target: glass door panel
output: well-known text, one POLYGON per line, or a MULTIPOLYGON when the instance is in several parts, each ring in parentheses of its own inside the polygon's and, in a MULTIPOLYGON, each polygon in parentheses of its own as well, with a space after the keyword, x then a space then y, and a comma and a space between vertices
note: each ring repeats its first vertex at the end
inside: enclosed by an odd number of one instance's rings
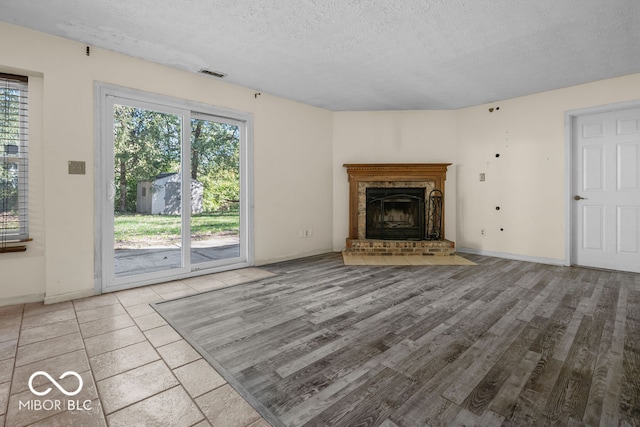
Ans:
POLYGON ((113 252, 113 272, 116 279, 175 269, 184 268, 182 248, 182 211, 181 206, 182 116, 134 106, 114 104, 113 109, 113 252))
POLYGON ((124 289, 236 268, 252 265, 252 197, 250 172, 252 168, 250 139, 251 117, 239 113, 98 83, 100 138, 96 188, 98 261, 96 267, 98 286, 104 292, 124 289))
POLYGON ((201 264, 193 268, 198 269, 205 263, 215 264, 234 258, 239 258, 241 254, 240 241, 240 187, 240 151, 241 126, 210 116, 192 114, 191 125, 190 169, 191 187, 190 250, 190 261, 192 265, 201 264))

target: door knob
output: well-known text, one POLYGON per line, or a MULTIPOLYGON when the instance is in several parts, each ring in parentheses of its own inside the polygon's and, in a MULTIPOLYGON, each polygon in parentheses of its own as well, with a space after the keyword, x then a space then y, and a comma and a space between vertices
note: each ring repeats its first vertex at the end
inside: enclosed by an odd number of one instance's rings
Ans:
POLYGON ((587 199, 578 195, 576 195, 572 198, 577 201, 580 200, 582 200, 587 199))

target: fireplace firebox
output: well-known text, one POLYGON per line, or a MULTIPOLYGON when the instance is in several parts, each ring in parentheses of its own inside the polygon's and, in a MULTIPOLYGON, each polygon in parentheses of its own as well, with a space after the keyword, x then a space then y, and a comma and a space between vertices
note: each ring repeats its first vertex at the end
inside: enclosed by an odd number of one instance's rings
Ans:
POLYGON ((366 188, 366 239, 394 240, 423 240, 425 236, 425 188, 366 188))

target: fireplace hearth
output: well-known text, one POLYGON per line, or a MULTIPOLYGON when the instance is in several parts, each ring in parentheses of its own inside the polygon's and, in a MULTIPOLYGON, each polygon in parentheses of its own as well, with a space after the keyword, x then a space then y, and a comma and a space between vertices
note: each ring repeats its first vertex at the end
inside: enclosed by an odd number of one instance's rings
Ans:
POLYGON ((347 240, 347 254, 396 255, 451 255, 455 254, 454 243, 444 238, 444 185, 447 167, 451 164, 438 164, 345 164, 349 179, 349 236, 347 240))

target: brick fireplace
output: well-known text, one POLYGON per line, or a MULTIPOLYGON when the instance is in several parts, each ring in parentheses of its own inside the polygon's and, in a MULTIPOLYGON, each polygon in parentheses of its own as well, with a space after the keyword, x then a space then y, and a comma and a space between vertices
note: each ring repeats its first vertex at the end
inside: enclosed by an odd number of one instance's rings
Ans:
MULTIPOLYGON (((349 236, 346 242, 346 255, 453 255, 455 251, 453 242, 446 240, 443 233, 438 240, 426 240, 429 233, 427 219, 430 213, 428 199, 433 190, 439 190, 444 197, 444 185, 448 163, 413 163, 409 164, 345 164, 349 181, 349 236), (383 203, 384 199, 389 201, 387 211, 382 208, 382 212, 371 212, 372 207, 379 210, 377 203, 383 203), (384 228, 381 223, 387 224, 384 228)), ((444 218, 444 203, 441 214, 444 218)), ((441 228, 444 230, 444 219, 441 228)))

